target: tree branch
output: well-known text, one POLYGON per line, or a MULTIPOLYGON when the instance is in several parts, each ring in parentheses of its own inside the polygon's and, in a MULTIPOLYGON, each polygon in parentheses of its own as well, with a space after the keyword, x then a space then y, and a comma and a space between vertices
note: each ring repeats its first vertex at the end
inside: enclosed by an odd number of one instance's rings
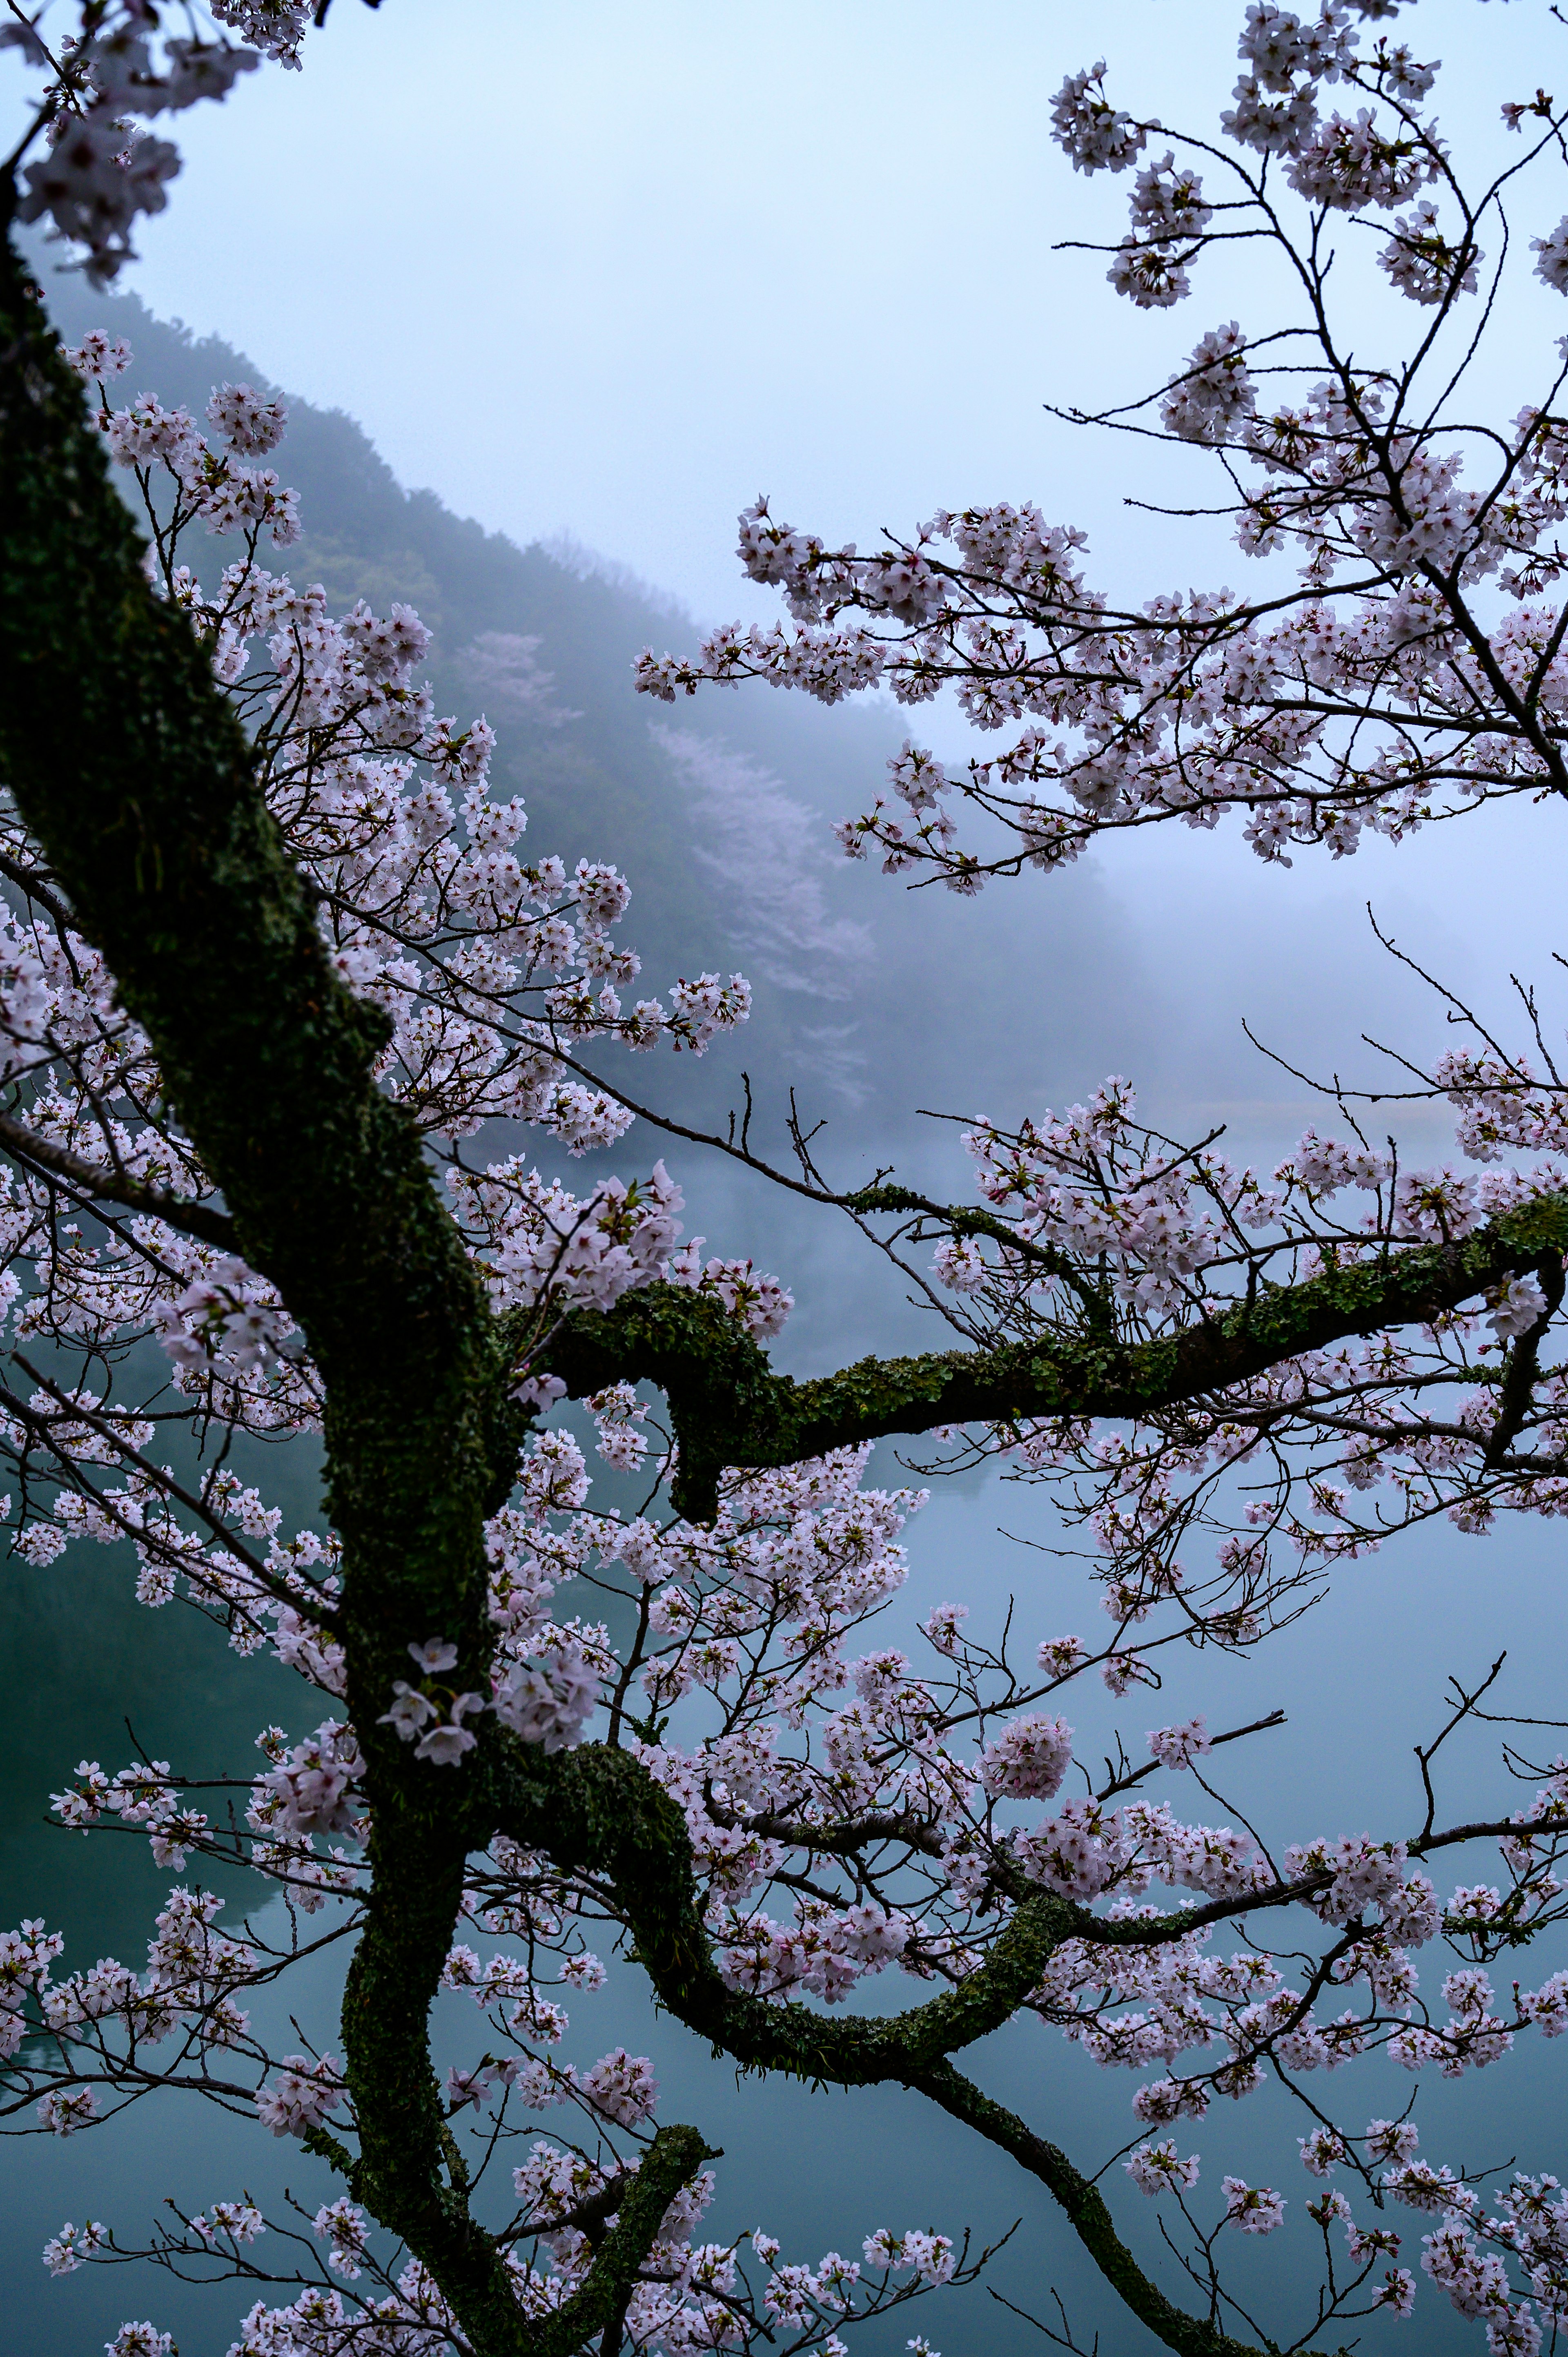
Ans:
POLYGON ((693 2127, 677 2125, 660 2128, 636 2175, 626 2180, 616 2223, 598 2248, 585 2283, 551 2317, 530 2328, 528 2346, 533 2357, 575 2357, 591 2335, 603 2333, 607 2346, 618 2351, 627 2308, 643 2266, 671 2201, 707 2159, 719 2157, 693 2127))
POLYGON ((1552 1194, 1509 1213, 1454 1243, 1394 1248, 1292 1286, 1267 1287, 1196 1327, 1135 1345, 1086 1334, 1042 1338, 981 1351, 861 1361, 827 1377, 803 1382, 773 1372, 764 1353, 713 1297, 662 1285, 628 1294, 608 1312, 573 1311, 541 1356, 575 1398, 592 1394, 620 1380, 650 1379, 665 1392, 682 1451, 673 1502, 692 1521, 712 1522, 724 1469, 781 1466, 893 1433, 920 1433, 944 1425, 1004 1424, 1036 1418, 1133 1418, 1226 1390, 1290 1359, 1355 1335, 1437 1319, 1502 1280, 1568 1249, 1568 1195, 1552 1194))
POLYGON ((0 1112, 0 1146, 24 1166, 59 1179, 82 1197, 111 1201, 160 1219, 229 1253, 238 1253, 237 1231, 232 1218, 209 1206, 190 1201, 155 1187, 145 1187, 108 1168, 89 1162, 32 1131, 10 1116, 0 1112))
POLYGON ((1564 1266, 1562 1254, 1554 1251, 1538 1262, 1535 1272, 1542 1286, 1546 1306, 1539 1318, 1517 1341, 1509 1353, 1499 1394, 1498 1413, 1483 1459, 1487 1470, 1500 1467, 1528 1415, 1535 1384, 1540 1373, 1539 1350, 1552 1318, 1562 1306, 1564 1290, 1564 1266))
POLYGON ((1002 2027, 1037 1986, 1053 1953, 1070 1936, 1091 1936, 1096 1919, 1018 1874, 1014 1914, 983 1963, 958 1986, 899 2014, 871 2019, 830 2019, 798 2004, 775 2002, 728 1987, 717 1968, 699 1903, 690 1840, 682 1813, 638 1759, 595 1744, 549 1755, 494 1727, 486 1732, 493 1827, 526 1848, 543 1849, 564 1871, 608 1877, 633 1937, 634 1952, 666 2008, 742 2065, 850 2087, 901 2081, 1002 2027))
MULTIPOLYGON (((1096 2266, 1138 2319, 1178 2357, 1263 2357, 1254 2345, 1239 2341, 1207 2319, 1198 2319, 1176 2307, 1141 2269, 1118 2234, 1103 2196, 1057 2146, 1034 2134, 1017 2115, 993 2101, 944 2061, 908 2082, 948 2113, 1006 2152, 1046 2186, 1065 2212, 1096 2266)), ((1342 2348, 1336 2357, 1350 2357, 1342 2348)))

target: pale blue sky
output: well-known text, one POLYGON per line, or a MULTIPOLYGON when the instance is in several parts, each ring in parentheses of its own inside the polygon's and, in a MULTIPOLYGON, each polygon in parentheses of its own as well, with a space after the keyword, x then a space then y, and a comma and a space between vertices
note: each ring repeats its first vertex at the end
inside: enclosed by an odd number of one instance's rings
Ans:
MULTIPOLYGON (((1140 316, 1109 293, 1101 259, 1051 253, 1059 238, 1120 232, 1128 182, 1074 175, 1047 136, 1049 102, 1065 72, 1105 54, 1122 102, 1212 135, 1234 80, 1240 0, 791 0, 789 7, 701 1, 389 0, 376 12, 338 0, 298 76, 267 70, 176 125, 188 161, 166 216, 144 226, 134 285, 154 307, 232 339, 289 387, 360 416, 400 474, 523 540, 567 529, 716 617, 736 608, 733 517, 763 487, 800 523, 859 539, 973 499, 1036 497, 1049 511, 1114 529, 1126 457, 1052 426, 1043 402, 1118 397, 1261 291, 1208 262, 1191 302, 1166 317, 1140 316)), ((1547 81, 1565 40, 1539 1, 1424 0, 1396 29, 1450 65, 1439 89, 1443 123, 1495 125, 1497 101, 1547 81)))

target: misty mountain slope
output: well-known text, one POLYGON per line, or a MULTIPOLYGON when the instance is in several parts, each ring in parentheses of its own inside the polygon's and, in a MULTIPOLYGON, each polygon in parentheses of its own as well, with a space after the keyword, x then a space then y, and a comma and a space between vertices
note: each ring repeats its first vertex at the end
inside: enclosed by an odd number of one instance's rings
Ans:
MULTIPOLYGON (((789 1087, 854 1150, 854 1166, 908 1148, 914 1106, 1001 1115, 1079 1093, 1109 1066, 1138 974, 1134 944, 1091 869, 1000 890, 979 908, 938 891, 904 892, 838 854, 829 822, 865 802, 906 730, 890 705, 828 710, 758 685, 659 707, 632 693, 630 665, 641 647, 691 644, 697 629, 671 601, 573 550, 522 549, 422 490, 405 490, 351 418, 293 398, 278 469, 300 491, 304 538, 274 562, 300 580, 320 580, 335 601, 413 602, 436 634, 430 673, 443 708, 487 712, 499 734, 496 788, 528 797, 532 844, 566 856, 611 857, 631 878, 635 899, 621 932, 643 955, 643 983, 656 989, 703 966, 747 971, 757 988, 752 1023, 703 1062, 638 1063, 628 1079, 689 1119, 720 1122, 748 1070, 774 1140, 789 1087)), ((276 393, 263 368, 221 342, 153 317, 134 295, 98 296, 38 253, 52 315, 68 341, 100 324, 126 338, 136 356, 125 386, 201 413, 215 384, 241 379, 276 393)), ((228 561, 233 544, 216 540, 214 565, 228 561)))

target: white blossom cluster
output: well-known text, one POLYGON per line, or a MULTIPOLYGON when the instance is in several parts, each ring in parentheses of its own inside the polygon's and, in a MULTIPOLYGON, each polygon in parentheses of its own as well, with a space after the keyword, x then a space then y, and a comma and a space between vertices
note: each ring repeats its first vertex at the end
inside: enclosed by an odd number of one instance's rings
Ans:
POLYGON ((239 77, 258 68, 264 54, 292 64, 312 13, 305 0, 260 0, 260 5, 214 0, 206 32, 191 10, 186 32, 163 32, 155 12, 130 0, 93 5, 82 1, 78 32, 55 37, 42 7, 30 19, 19 8, 0 30, 0 48, 13 48, 44 77, 32 99, 32 122, 20 147, 18 218, 25 222, 48 220, 54 238, 74 248, 93 284, 106 285, 134 254, 130 241, 136 220, 166 209, 168 185, 182 167, 175 143, 143 128, 147 122, 227 96, 239 77))
MULTIPOLYGON (((1503 179, 1466 192, 1427 108, 1437 70, 1331 0, 1314 16, 1254 0, 1238 44, 1243 70, 1216 145, 1133 117, 1106 97, 1104 61, 1066 79, 1052 108, 1053 133, 1076 170, 1133 172, 1127 235, 1111 252, 1110 283, 1142 309, 1182 302, 1209 245, 1243 235, 1276 249, 1280 286, 1303 289, 1305 307, 1265 331, 1227 320, 1200 336, 1181 369, 1134 408, 1139 429, 1224 454, 1223 504, 1248 556, 1295 552, 1299 576, 1251 606, 1228 592, 1187 591, 1120 606, 1084 576, 1082 534, 1021 503, 946 511, 868 555, 776 520, 763 500, 741 515, 739 555, 748 575, 782 591, 794 627, 723 627, 690 659, 644 653, 637 683, 657 698, 753 676, 832 702, 875 687, 914 707, 948 689, 974 726, 1010 741, 951 771, 918 745, 889 762, 887 790, 838 830, 844 852, 974 893, 990 876, 1072 861, 1101 834, 1174 821, 1206 829, 1234 810, 1259 857, 1284 865, 1303 844, 1348 856, 1366 832, 1394 839, 1496 798, 1561 789, 1557 735, 1565 685, 1552 607, 1539 602, 1563 571, 1560 355, 1542 356, 1543 399, 1509 421, 1448 423, 1437 371, 1462 373, 1486 242, 1501 250, 1503 179), (1341 330, 1326 255, 1337 222, 1383 216, 1389 231, 1377 257, 1390 286, 1430 317, 1413 353, 1372 351, 1358 317, 1341 330), (1154 131, 1174 143, 1142 163, 1154 131)), ((1555 152, 1553 103, 1540 93, 1504 116, 1536 137, 1526 161, 1555 152)), ((1568 290, 1568 221, 1531 242, 1539 278, 1568 290)))
MULTIPOLYGON (((1502 1508, 1556 1517, 1567 1505, 1563 1375, 1544 1358, 1504 1454, 1494 1448, 1508 1354, 1542 1347, 1560 1287, 1550 1265, 1501 1281, 1427 1327, 1303 1352, 1173 1410, 1104 1423, 1089 1418, 1026 1419, 950 1435, 946 1464, 1001 1454, 1018 1479, 1046 1483, 1090 1538, 1116 1641, 1101 1672, 1116 1692, 1153 1675, 1150 1653, 1198 1622, 1219 1642, 1249 1646, 1315 1589, 1324 1568, 1379 1546, 1392 1530, 1441 1514, 1466 1532, 1485 1530, 1502 1508), (1209 1534, 1208 1566, 1192 1551, 1209 1534)), ((979 1194, 995 1215, 983 1229, 931 1205, 894 1232, 907 1268, 924 1274, 955 1329, 976 1343, 1003 1346, 1023 1336, 1071 1351, 1097 1333, 1128 1340, 1203 1336, 1262 1283, 1309 1283, 1404 1246, 1447 1249, 1568 1185, 1561 1083, 1554 1075, 1490 1049, 1448 1052, 1429 1076, 1429 1094, 1455 1109, 1461 1160, 1440 1168, 1402 1166, 1396 1148, 1374 1148, 1350 1125, 1342 1140, 1312 1128, 1273 1172, 1235 1167, 1207 1139, 1191 1147, 1142 1126, 1128 1082, 1112 1075, 1085 1103, 1008 1126, 983 1121, 964 1133, 979 1194)))

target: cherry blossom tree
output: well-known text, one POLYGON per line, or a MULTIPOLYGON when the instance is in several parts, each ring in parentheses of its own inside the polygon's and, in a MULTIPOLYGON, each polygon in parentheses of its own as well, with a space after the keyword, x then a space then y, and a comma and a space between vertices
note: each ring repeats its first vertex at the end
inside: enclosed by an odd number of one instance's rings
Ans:
MULTIPOLYGON (((77 2134, 160 2090, 298 2139, 343 2189, 313 2215, 269 2215, 231 2187, 173 2223, 65 2222, 43 2254, 56 2275, 138 2256, 252 2300, 231 2354, 780 2350, 842 2357, 843 2332, 971 2278, 961 2221, 854 2225, 860 2257, 792 2258, 763 2230, 699 2238, 722 2194, 701 2129, 666 2121, 648 2057, 568 2046, 575 2007, 634 1958, 663 2010, 737 2066, 846 2089, 892 2083, 1000 2148, 1057 2204, 1124 2305, 1165 2347, 1195 2357, 1326 2346, 1380 2310, 1408 2315, 1419 2266, 1497 2352, 1534 2352, 1568 2320, 1568 2194, 1538 2172, 1489 2193, 1424 2154, 1411 2117, 1363 2117, 1335 2075, 1369 2053, 1445 2077, 1568 2029, 1568 1973, 1500 1992, 1487 1969, 1568 1913, 1556 1871, 1568 1838, 1568 1761, 1511 1755, 1530 1791, 1507 1817, 1469 1818, 1441 1794, 1439 1753, 1455 1727, 1487 1717, 1492 1679, 1455 1690, 1399 1837, 1304 1824, 1277 1854, 1219 1799, 1212 1755, 1271 1724, 1150 1728, 1097 1778, 1075 1743, 1071 1688, 1097 1676, 1147 1717, 1196 1648, 1262 1646, 1326 1576, 1407 1524, 1568 1509, 1568 1372, 1552 1361, 1568 1244, 1564 1083, 1542 1023, 1520 1047, 1462 1010, 1471 1042, 1414 1083, 1453 1104, 1454 1168, 1412 1170, 1345 1101, 1271 1174, 1165 1135, 1108 1080, 1085 1104, 975 1125, 973 1201, 945 1205, 898 1184, 836 1189, 802 1126, 779 1182, 852 1220, 947 1322, 950 1345, 798 1382, 765 1349, 792 1306, 779 1281, 682 1239, 685 1205, 661 1162, 572 1191, 521 1150, 489 1160, 502 1122, 570 1157, 617 1146, 643 1115, 624 1053, 697 1055, 746 1018, 744 979, 703 974, 631 997, 639 962, 618 938, 630 887, 610 865, 522 855, 525 812, 488 790, 484 718, 440 715, 419 674, 429 635, 411 609, 334 613, 277 566, 296 504, 271 465, 283 412, 243 384, 215 387, 205 418, 118 394, 132 357, 106 331, 63 353, 9 244, 0 289, 5 1518, 21 1559, 47 1566, 69 1548, 129 1542, 147 1606, 202 1612, 319 1690, 326 1716, 300 1742, 263 1728, 255 1780, 228 1799, 155 1759, 60 1777, 63 1824, 101 1836, 130 1828, 177 1880, 156 1919, 145 1964, 89 1966, 42 1920, 0 1935, 1 2119, 14 2134, 77 2134), (865 1634, 904 1584, 903 1529, 919 1493, 867 1486, 880 1437, 929 1436, 944 1467, 993 1458, 1083 1531, 1106 1617, 1095 1641, 940 1607, 893 1643, 865 1634), (1015 2015, 1142 2080, 1110 2194, 1036 2124, 991 2098, 959 2066, 1015 2015), (1282 2083, 1300 2104, 1279 2185, 1220 2181, 1186 2147, 1217 2097, 1282 2083), (1225 2263, 1238 2235, 1268 2235, 1303 2201, 1323 2268, 1294 2314, 1253 2315, 1225 2263), (330 1948, 349 1957, 336 2029, 324 2021, 281 2051, 255 2000, 330 1948), (328 1476, 317 1526, 288 1531, 262 1479, 266 1445, 319 1434, 328 1476), (568 1396, 593 1419, 598 1456, 647 1477, 631 1518, 594 1503, 568 1396), (439 1992, 474 2002, 471 2059, 442 2080, 430 2058, 439 1992), (225 1927, 203 1866, 226 1862, 281 1903, 225 1927), (865 1980, 892 1975, 883 2011, 832 2009, 865 1980), (1147 2196, 1167 2225, 1163 2256, 1144 2233, 1147 2196)), ((1427 110, 1436 69, 1372 28, 1395 12, 1328 0, 1315 19, 1253 0, 1218 138, 1184 138, 1114 106, 1097 66, 1064 81, 1052 117, 1078 167, 1134 174, 1129 234, 1111 252, 1112 288, 1144 308, 1187 294, 1208 247, 1264 240, 1294 311, 1255 334, 1230 324, 1122 428, 1213 455, 1242 548, 1269 562, 1268 592, 1116 608, 1085 576, 1079 536, 1030 507, 946 513, 870 557, 777 523, 762 502, 742 520, 742 556, 786 593, 791 621, 715 634, 693 659, 649 654, 638 683, 657 696, 762 676, 832 700, 875 683, 913 705, 950 690, 1007 746, 952 773, 913 743, 882 799, 843 830, 852 855, 966 892, 1169 819, 1208 827, 1233 807, 1264 858, 1312 843, 1339 855, 1506 796, 1568 789, 1560 355, 1509 426, 1466 422, 1455 407, 1508 258, 1514 178, 1551 287, 1568 291, 1568 221, 1549 230, 1537 181, 1563 160, 1562 113, 1543 91, 1510 108, 1520 164, 1468 194, 1427 110), (1403 357, 1352 359, 1335 323, 1335 242, 1372 231, 1403 357)), ((209 38, 167 37, 145 0, 91 0, 68 41, 16 7, 5 31, 44 78, 15 210, 45 220, 100 283, 178 168, 173 145, 144 131, 264 56, 297 63, 310 12, 294 0, 220 0, 209 38)), ((114 2357, 168 2357, 156 2321, 126 2321, 114 2357)), ((745 1117, 704 1142, 763 1169, 745 1117)), ((1041 2281, 1047 2338, 1078 2348, 1041 2281)))

